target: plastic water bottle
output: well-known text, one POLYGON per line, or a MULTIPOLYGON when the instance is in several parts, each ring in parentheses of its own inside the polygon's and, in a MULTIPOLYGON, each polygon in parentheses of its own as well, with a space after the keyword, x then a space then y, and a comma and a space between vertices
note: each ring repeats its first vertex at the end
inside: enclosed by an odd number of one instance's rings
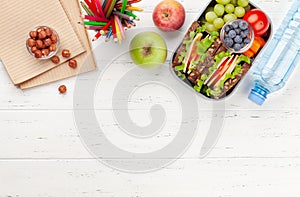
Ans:
POLYGON ((248 98, 257 104, 262 105, 267 97, 267 95, 278 90, 284 86, 288 78, 296 65, 300 59, 299 50, 300 52, 300 0, 294 0, 294 1, 286 16, 283 20, 280 26, 273 37, 271 39, 268 45, 264 48, 262 52, 261 57, 259 57, 254 65, 254 70, 253 74, 254 78, 254 87, 249 94, 248 98))

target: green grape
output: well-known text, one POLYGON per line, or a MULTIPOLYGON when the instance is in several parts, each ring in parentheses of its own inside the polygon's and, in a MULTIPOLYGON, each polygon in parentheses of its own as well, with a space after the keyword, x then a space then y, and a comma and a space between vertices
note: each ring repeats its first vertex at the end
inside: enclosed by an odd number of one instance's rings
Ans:
POLYGON ((240 18, 244 16, 245 14, 245 9, 242 7, 239 6, 235 8, 234 14, 238 17, 240 18))
POLYGON ((245 7, 244 8, 246 12, 250 10, 251 8, 249 4, 245 7))
POLYGON ((249 3, 249 0, 238 0, 237 3, 238 5, 242 7, 246 7, 249 3))
POLYGON ((222 28, 224 24, 224 20, 222 18, 218 18, 216 19, 215 19, 213 23, 216 29, 221 29, 222 28))
POLYGON ((225 23, 229 21, 237 19, 236 15, 235 15, 231 13, 232 14, 226 14, 223 18, 225 22, 225 23))
POLYGON ((231 4, 233 4, 235 7, 237 4, 237 0, 231 0, 231 2, 230 0, 231 4))
POLYGON ((211 12, 206 13, 205 17, 206 21, 210 22, 211 24, 217 17, 216 13, 212 12, 214 11, 209 11, 211 12))
POLYGON ((216 0, 216 2, 220 4, 225 5, 229 3, 230 3, 231 0, 216 0))
POLYGON ((220 4, 216 4, 214 7, 214 12, 215 12, 217 16, 223 16, 224 12, 224 6, 220 4))
POLYGON ((205 12, 205 14, 211 11, 214 11, 214 8, 212 7, 208 7, 205 12))
POLYGON ((211 23, 207 23, 209 22, 205 23, 206 29, 209 33, 210 32, 217 31, 217 30, 213 24, 211 23))
POLYGON ((233 13, 235 8, 233 4, 227 4, 225 7, 226 14, 227 13, 233 13))

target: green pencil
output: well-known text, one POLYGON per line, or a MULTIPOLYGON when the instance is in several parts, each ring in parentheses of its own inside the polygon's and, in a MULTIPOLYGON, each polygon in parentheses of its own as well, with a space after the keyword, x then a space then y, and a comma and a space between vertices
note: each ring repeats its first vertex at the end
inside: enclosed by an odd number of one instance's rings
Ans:
POLYGON ((84 21, 84 25, 95 26, 104 26, 108 23, 107 22, 103 22, 89 21, 84 21))
POLYGON ((80 3, 83 9, 85 10, 88 15, 93 16, 95 15, 93 13, 85 3, 81 1, 80 3))
POLYGON ((115 6, 117 0, 112 0, 110 5, 106 14, 106 18, 109 18, 115 6))
POLYGON ((119 12, 124 13, 125 10, 127 5, 128 0, 123 0, 121 10, 121 11, 119 12))

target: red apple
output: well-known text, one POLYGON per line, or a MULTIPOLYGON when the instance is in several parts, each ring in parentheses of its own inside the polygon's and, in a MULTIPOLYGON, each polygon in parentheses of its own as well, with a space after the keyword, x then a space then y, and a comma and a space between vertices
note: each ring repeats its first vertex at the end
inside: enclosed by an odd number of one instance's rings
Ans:
POLYGON ((175 0, 164 0, 158 4, 154 9, 152 17, 155 25, 161 30, 167 32, 178 30, 183 24, 185 20, 185 10, 181 3, 175 0))

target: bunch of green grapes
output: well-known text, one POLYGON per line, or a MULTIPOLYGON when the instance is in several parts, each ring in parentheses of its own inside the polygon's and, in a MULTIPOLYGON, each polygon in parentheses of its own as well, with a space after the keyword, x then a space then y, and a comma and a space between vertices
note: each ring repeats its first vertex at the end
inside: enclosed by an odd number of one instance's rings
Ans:
POLYGON ((206 23, 206 29, 211 32, 212 31, 216 31, 222 28, 225 23, 231 20, 237 19, 238 18, 242 18, 249 9, 250 9, 249 0, 216 0, 217 4, 213 7, 209 7, 205 15, 206 23))

